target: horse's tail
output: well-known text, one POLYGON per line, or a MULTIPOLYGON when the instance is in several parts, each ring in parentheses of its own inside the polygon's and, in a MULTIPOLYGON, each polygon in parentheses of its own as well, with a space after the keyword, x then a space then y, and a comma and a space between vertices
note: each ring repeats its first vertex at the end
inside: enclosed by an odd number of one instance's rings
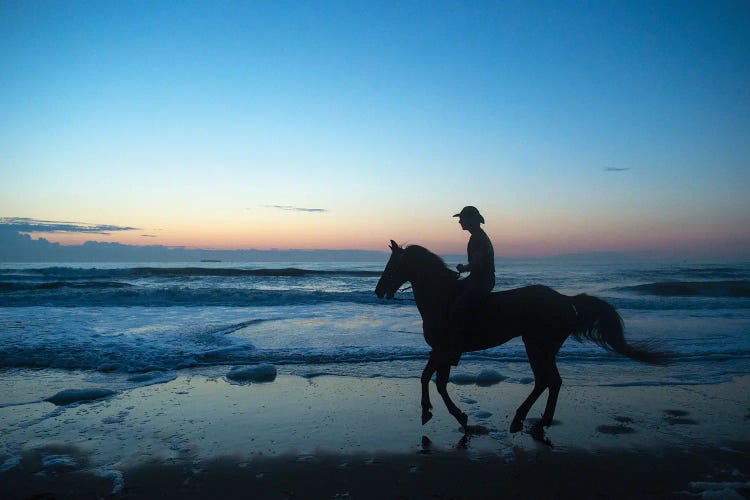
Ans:
POLYGON ((573 333, 574 338, 579 341, 586 339, 594 342, 605 349, 613 351, 638 361, 651 364, 662 365, 669 364, 671 354, 652 348, 652 342, 629 343, 625 340, 623 330, 623 320, 613 306, 601 299, 581 293, 571 298, 578 317, 576 327, 573 333))

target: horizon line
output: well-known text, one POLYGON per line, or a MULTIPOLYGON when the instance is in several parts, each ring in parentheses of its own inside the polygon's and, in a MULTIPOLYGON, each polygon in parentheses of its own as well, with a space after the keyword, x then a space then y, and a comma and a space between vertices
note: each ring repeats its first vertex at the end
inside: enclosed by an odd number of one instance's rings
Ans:
MULTIPOLYGON (((67 244, 50 240, 36 233, 20 231, 12 231, 20 240, 32 245, 49 245, 45 250, 52 251, 56 249, 66 252, 96 248, 113 250, 118 249, 136 252, 150 250, 165 252, 216 253, 235 253, 252 252, 265 254, 302 253, 312 254, 319 253, 355 254, 361 257, 366 254, 388 255, 388 249, 356 248, 281 248, 277 247, 263 248, 216 248, 179 245, 166 245, 158 243, 144 244, 88 240, 84 242, 67 244)), ((693 253, 656 247, 650 248, 565 251, 556 253, 520 252, 496 254, 495 259, 527 259, 531 260, 592 258, 601 259, 667 260, 675 261, 696 260, 717 261, 750 262, 750 255, 743 253, 710 254, 705 252, 693 253)), ((26 258, 9 258, 8 253, 21 256, 6 245, 6 256, 0 255, 0 261, 9 262, 25 262, 26 258)), ((434 251, 438 256, 466 259, 464 252, 446 251, 434 251)), ((55 262, 54 258, 39 259, 37 254, 33 261, 42 261, 55 262)), ((99 254, 93 258, 99 261, 108 256, 99 254)), ((67 260, 74 256, 76 261, 84 261, 79 256, 67 255, 67 260)), ((121 257, 112 261, 126 261, 121 257)), ((162 255, 162 259, 170 256, 162 255)))

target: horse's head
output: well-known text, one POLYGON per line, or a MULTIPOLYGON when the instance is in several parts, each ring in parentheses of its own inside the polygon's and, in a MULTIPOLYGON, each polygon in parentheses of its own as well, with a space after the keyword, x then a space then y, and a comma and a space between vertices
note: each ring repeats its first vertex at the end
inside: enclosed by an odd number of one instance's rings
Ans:
POLYGON ((406 272, 404 264, 405 250, 398 245, 395 241, 391 240, 390 247, 392 254, 375 289, 376 294, 380 299, 384 296, 388 299, 392 299, 398 290, 407 280, 406 272))

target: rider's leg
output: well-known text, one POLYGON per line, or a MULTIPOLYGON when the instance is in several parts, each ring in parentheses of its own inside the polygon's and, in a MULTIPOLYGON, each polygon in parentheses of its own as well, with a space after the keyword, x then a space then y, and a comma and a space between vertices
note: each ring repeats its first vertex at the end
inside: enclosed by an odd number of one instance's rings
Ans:
POLYGON ((474 282, 467 279, 463 282, 464 288, 454 301, 449 312, 449 323, 446 335, 447 343, 447 350, 450 354, 450 364, 456 366, 460 358, 463 348, 464 340, 467 334, 468 313, 471 307, 477 302, 480 292, 474 282))

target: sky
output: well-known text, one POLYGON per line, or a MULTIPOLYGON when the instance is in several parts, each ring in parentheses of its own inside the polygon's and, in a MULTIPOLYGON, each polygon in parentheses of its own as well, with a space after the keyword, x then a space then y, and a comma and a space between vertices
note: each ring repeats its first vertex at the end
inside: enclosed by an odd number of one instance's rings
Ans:
POLYGON ((584 252, 654 252, 667 256, 750 257, 750 5, 746 2, 640 1, 614 2, 375 2, 255 2, 0 1, 0 225, 67 245, 89 240, 216 249, 387 249, 388 240, 420 244, 443 254, 464 253, 468 236, 451 216, 467 204, 479 207, 498 256, 537 256, 584 252))

